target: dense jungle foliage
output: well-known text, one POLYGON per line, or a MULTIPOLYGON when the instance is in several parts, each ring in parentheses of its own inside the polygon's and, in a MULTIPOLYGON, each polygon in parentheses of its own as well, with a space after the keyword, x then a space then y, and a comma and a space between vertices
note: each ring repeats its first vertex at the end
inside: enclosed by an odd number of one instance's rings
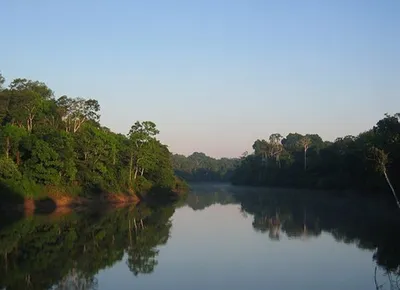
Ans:
POLYGON ((127 134, 117 134, 100 124, 100 105, 96 99, 64 96, 56 97, 54 93, 45 83, 21 78, 14 79, 5 87, 5 78, 0 75, 0 189, 2 200, 29 197, 38 198, 52 193, 74 195, 98 194, 103 192, 120 193, 145 192, 152 188, 165 188, 174 189, 180 182, 175 178, 171 162, 171 155, 167 147, 156 138, 159 131, 152 121, 135 122, 127 134))
POLYGON ((238 163, 238 159, 234 159, 226 158, 216 159, 208 156, 203 153, 195 152, 187 157, 183 155, 177 154, 173 154, 172 159, 173 166, 176 175, 188 181, 193 182, 228 182, 230 179, 234 170, 238 163))
POLYGON ((373 128, 356 136, 346 136, 342 138, 338 138, 333 142, 323 141, 319 135, 315 134, 302 135, 297 133, 291 133, 284 137, 280 134, 272 134, 268 140, 256 140, 253 145, 254 152, 241 158, 240 164, 233 174, 232 183, 242 185, 258 185, 331 189, 352 189, 367 192, 383 193, 393 191, 400 186, 400 126, 400 114, 386 115, 383 119, 379 120, 373 128))

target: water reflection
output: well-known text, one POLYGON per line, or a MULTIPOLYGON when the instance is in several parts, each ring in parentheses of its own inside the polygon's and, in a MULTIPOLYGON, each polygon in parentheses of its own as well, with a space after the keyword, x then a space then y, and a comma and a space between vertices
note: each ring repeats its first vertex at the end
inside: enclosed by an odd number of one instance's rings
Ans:
POLYGON ((143 206, 133 208, 126 208, 104 212, 75 213, 57 217, 35 216, 20 220, 3 228, 0 232, 0 254, 3 258, 0 264, 0 289, 48 289, 53 286, 53 289, 97 289, 97 281, 95 276, 100 270, 111 266, 122 259, 126 252, 127 258, 127 265, 134 276, 151 273, 157 264, 157 256, 158 252, 155 248, 168 240, 171 224, 169 220, 175 210, 171 207, 165 207, 151 208, 143 206))
POLYGON ((216 184, 211 191, 199 185, 195 187, 188 199, 188 205, 194 209, 205 208, 213 204, 224 204, 231 203, 240 205, 242 212, 254 216, 252 225, 255 231, 267 234, 271 240, 279 241, 283 234, 290 239, 308 239, 320 236, 323 231, 332 235, 336 241, 348 244, 354 244, 361 249, 369 250, 373 253, 372 257, 387 278, 392 289, 400 289, 400 215, 396 208, 374 199, 364 199, 348 194, 337 195, 331 192, 324 192, 300 190, 244 188, 225 186, 218 188, 216 184))
MULTIPOLYGON (((0 218, 0 289, 101 289, 102 278, 98 274, 100 270, 121 265, 127 269, 130 277, 144 277, 158 269, 162 272, 168 269, 173 277, 180 275, 194 275, 195 271, 190 270, 206 271, 208 267, 189 263, 206 263, 208 258, 210 265, 222 265, 221 275, 226 275, 233 266, 232 259, 239 257, 238 263, 245 265, 268 265, 281 249, 299 251, 298 245, 288 244, 296 240, 303 240, 310 244, 314 241, 325 243, 327 236, 332 237, 339 243, 356 245, 360 249, 364 249, 377 266, 376 273, 371 272, 369 281, 375 280, 376 289, 400 289, 400 256, 399 215, 396 210, 372 200, 363 200, 347 195, 335 196, 330 193, 276 189, 272 190, 234 187, 227 185, 205 185, 199 184, 194 186, 177 218, 175 224, 186 227, 184 231, 178 231, 167 247, 159 248, 167 243, 172 231, 172 217, 176 209, 172 206, 149 207, 143 204, 133 208, 122 208, 103 211, 77 212, 62 215, 32 216, 22 219, 16 216, 7 223, 5 218, 0 218), (177 261, 174 257, 194 252, 203 253, 185 260, 185 268, 174 273, 177 261), (218 231, 212 224, 216 217, 229 223, 234 218, 237 224, 241 220, 247 222, 239 225, 232 223, 218 231), (264 250, 269 251, 265 258, 260 254, 258 259, 254 260, 250 247, 256 247, 259 254, 264 250), (169 252, 170 261, 166 256, 164 266, 158 265, 161 251, 169 252), (271 242, 267 245, 259 243, 252 234, 268 238, 271 242), (206 256, 211 250, 213 254, 224 252, 227 263, 212 255, 206 256), (203 213, 214 215, 203 224, 199 223, 203 213), (227 249, 238 249, 244 253, 233 256, 227 249), (232 211, 232 206, 239 207, 243 217, 232 211), (218 205, 211 212, 208 208, 214 205, 218 205), (227 241, 235 242, 231 248, 227 241), (199 229, 202 224, 208 227, 199 229), (192 262, 193 257, 199 259, 192 262), (186 267, 188 272, 182 273, 186 267), (219 216, 217 210, 222 212, 219 216)), ((256 287, 265 274, 254 273, 254 280, 252 286, 256 287)), ((281 258, 285 268, 290 268, 291 258, 289 254, 281 258)), ((239 274, 232 270, 231 280, 239 274)), ((164 280, 159 278, 159 285, 164 286, 164 280)), ((130 281, 125 280, 126 285, 131 285, 130 281)), ((343 260, 338 264, 351 262, 343 260)), ((322 275, 321 284, 325 281, 322 275)))

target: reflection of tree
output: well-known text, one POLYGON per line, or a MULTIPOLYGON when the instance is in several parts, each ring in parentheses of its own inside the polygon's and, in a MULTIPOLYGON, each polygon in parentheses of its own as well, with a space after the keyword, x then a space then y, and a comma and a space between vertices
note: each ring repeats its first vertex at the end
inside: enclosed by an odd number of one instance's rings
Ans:
POLYGON ((128 258, 127 262, 129 269, 136 277, 139 273, 144 274, 148 274, 153 272, 155 267, 158 263, 156 257, 158 254, 158 250, 152 249, 148 249, 148 248, 137 250, 133 248, 133 249, 128 250, 128 258))
POLYGON ((264 212, 260 215, 258 215, 254 216, 254 220, 252 224, 255 230, 264 233, 268 232, 269 234, 269 238, 272 240, 278 240, 280 239, 281 229, 281 220, 279 215, 277 212, 274 216, 270 215, 270 216, 266 213, 264 212))
POLYGON ((0 283, 0 289, 47 289, 55 285, 56 289, 94 289, 96 284, 95 276, 99 270, 111 266, 122 258, 127 251, 130 269, 135 273, 150 273, 157 264, 156 256, 158 252, 155 248, 161 244, 165 244, 169 236, 170 226, 170 218, 175 210, 171 207, 165 207, 161 209, 151 208, 142 205, 131 209, 127 208, 102 212, 90 212, 65 216, 54 219, 42 216, 37 216, 22 220, 1 229, 0 234, 0 283), (135 220, 136 227, 132 225, 135 220))
POLYGON ((374 280, 376 288, 376 290, 386 289, 395 290, 400 290, 400 273, 391 273, 390 271, 383 269, 384 272, 380 275, 380 280, 378 277, 378 266, 375 267, 374 276, 374 280))
POLYGON ((186 202, 188 206, 195 210, 202 210, 214 204, 219 204, 223 205, 226 204, 237 203, 229 189, 229 185, 219 184, 197 184, 192 186, 191 190, 188 195, 186 202))
POLYGON ((128 257, 127 264, 131 272, 136 276, 140 274, 148 274, 154 271, 155 267, 158 263, 156 259, 159 251, 155 247, 166 243, 168 239, 171 226, 169 219, 173 212, 171 208, 167 207, 155 209, 152 215, 147 218, 141 227, 135 228, 134 234, 127 251, 128 257))
POLYGON ((293 191, 280 189, 260 193, 254 191, 247 193, 236 190, 235 197, 241 204, 241 210, 254 216, 253 226, 256 231, 267 233, 272 240, 279 240, 282 231, 290 238, 307 239, 311 237, 320 235, 322 231, 328 232, 338 241, 346 243, 354 243, 361 249, 376 250, 373 257, 377 264, 393 274, 400 274, 400 234, 397 230, 400 225, 400 218, 394 208, 389 208, 385 205, 378 205, 375 200, 361 199, 356 196, 335 196, 330 193, 301 191, 297 190, 293 191))
POLYGON ((82 273, 75 270, 77 269, 71 269, 71 271, 57 284, 52 287, 52 290, 89 290, 94 289, 92 290, 98 289, 98 286, 97 279, 92 276, 86 276, 82 273))

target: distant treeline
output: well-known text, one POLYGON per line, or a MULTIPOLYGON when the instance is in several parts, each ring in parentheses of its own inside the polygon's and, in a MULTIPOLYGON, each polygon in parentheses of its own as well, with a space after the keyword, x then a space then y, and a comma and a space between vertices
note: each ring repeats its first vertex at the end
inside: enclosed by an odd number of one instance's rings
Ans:
POLYGON ((196 152, 191 155, 187 157, 183 155, 175 154, 172 157, 172 162, 174 170, 176 175, 188 181, 205 181, 209 182, 224 181, 230 181, 233 172, 239 161, 238 159, 233 159, 225 158, 217 159, 207 156, 203 153, 196 152))
POLYGON ((127 134, 117 134, 100 124, 100 105, 96 99, 64 96, 56 97, 54 93, 45 83, 21 78, 14 79, 6 88, 4 79, 0 74, 0 203, 8 198, 21 199, 26 197, 37 198, 52 194, 81 195, 105 193, 123 193, 144 192, 156 187, 174 189, 177 185, 171 162, 171 154, 166 146, 155 138, 159 132, 152 121, 135 122, 127 134))
POLYGON ((258 185, 331 189, 354 189, 366 192, 390 192, 400 187, 400 129, 399 114, 394 115, 386 115, 371 129, 356 136, 346 136, 342 138, 338 138, 333 142, 325 142, 316 134, 309 134, 303 135, 296 133, 291 133, 284 137, 279 134, 273 134, 266 140, 256 140, 253 145, 254 153, 241 157, 240 164, 233 174, 232 183, 239 185, 258 185))

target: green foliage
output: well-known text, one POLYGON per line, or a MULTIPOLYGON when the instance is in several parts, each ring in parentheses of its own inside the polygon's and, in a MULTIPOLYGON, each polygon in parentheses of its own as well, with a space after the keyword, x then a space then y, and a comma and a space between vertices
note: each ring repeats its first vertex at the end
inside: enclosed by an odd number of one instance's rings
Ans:
POLYGON ((3 84, 5 83, 5 79, 2 75, 0 71, 0 91, 3 90, 3 84))
MULTIPOLYGON (((243 157, 232 178, 233 184, 260 185, 294 187, 322 188, 331 189, 355 189, 365 191, 388 192, 388 187, 383 178, 376 170, 382 174, 384 167, 389 175, 394 177, 400 175, 400 130, 399 113, 393 116, 387 115, 383 119, 378 121, 374 128, 357 136, 346 136, 342 138, 338 138, 333 142, 325 142, 317 135, 313 134, 301 135, 297 133, 291 133, 280 142, 272 142, 273 138, 268 141, 262 140, 256 140, 253 145, 254 153, 248 156, 243 157)), ((400 184, 398 178, 394 182, 394 188, 399 188, 400 184)))
MULTIPOLYGON (((159 132, 152 121, 135 122, 127 135, 117 134, 99 124, 100 114, 100 106, 97 100, 62 96, 56 100, 51 89, 41 82, 18 78, 12 81, 8 88, 0 88, 0 185, 15 195, 37 197, 46 192, 53 192, 73 195, 77 192, 86 195, 106 192, 117 193, 132 193, 133 189, 141 193, 150 189, 154 186, 174 188, 174 176, 168 148, 157 140, 156 136, 159 132)), ((0 74, 0 87, 4 83, 0 74)))
POLYGON ((5 180, 12 180, 17 181, 21 180, 22 176, 19 170, 18 171, 18 167, 10 158, 4 157, 0 157, 0 179, 5 180))
POLYGON ((0 141, 1 149, 0 154, 4 154, 5 156, 9 157, 18 162, 19 150, 19 145, 22 139, 28 134, 25 128, 19 127, 8 123, 0 128, 0 141))
POLYGON ((231 159, 225 158, 217 159, 207 156, 203 153, 196 152, 191 155, 187 157, 183 155, 176 154, 172 155, 172 164, 176 175, 185 180, 190 181, 210 181, 214 182, 223 181, 229 181, 232 173, 238 163, 238 159, 231 159))
POLYGON ((24 170, 26 173, 26 175, 36 182, 40 184, 51 184, 56 185, 60 183, 61 179, 60 171, 62 167, 62 163, 59 159, 58 153, 46 142, 42 140, 38 139, 34 141, 34 144, 30 153, 30 157, 24 165, 24 170))
POLYGON ((175 183, 173 188, 174 190, 175 191, 182 194, 186 194, 189 190, 190 187, 189 186, 185 181, 178 177, 175 177, 175 183))
POLYGON ((149 191, 150 191, 153 186, 153 183, 145 178, 146 177, 140 176, 138 176, 136 181, 135 184, 135 190, 136 192, 145 193, 149 191))

